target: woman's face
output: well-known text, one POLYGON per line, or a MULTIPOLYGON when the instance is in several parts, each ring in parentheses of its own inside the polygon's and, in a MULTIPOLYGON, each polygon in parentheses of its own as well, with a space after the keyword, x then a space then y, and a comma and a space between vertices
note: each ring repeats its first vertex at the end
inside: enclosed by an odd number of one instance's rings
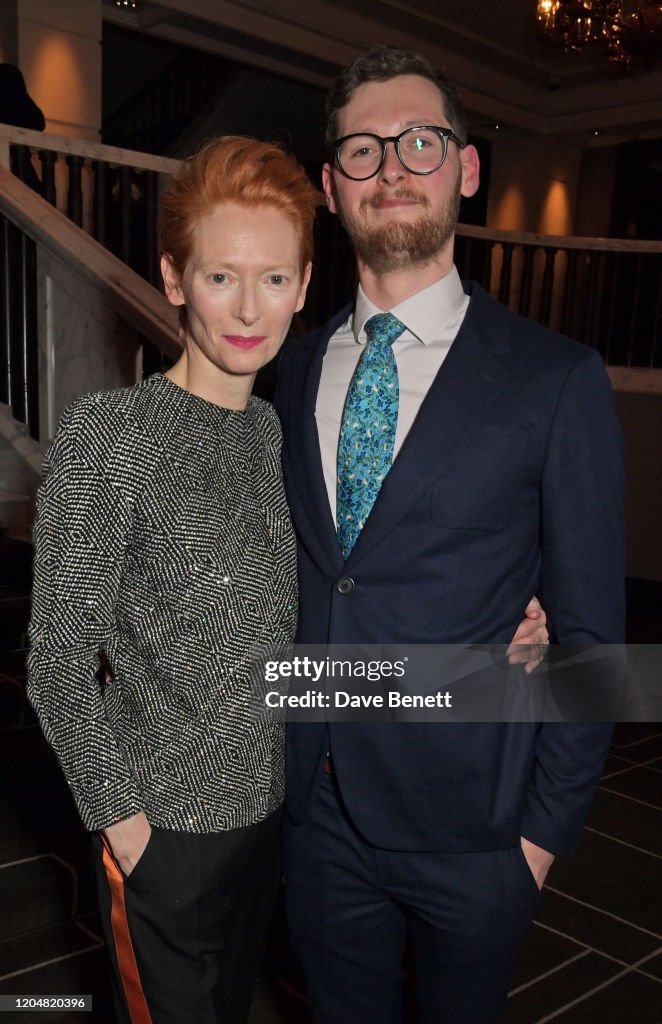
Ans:
POLYGON ((221 387, 226 383, 231 386, 241 384, 237 378, 246 377, 249 388, 255 373, 277 354, 287 333, 293 314, 303 306, 311 268, 310 263, 301 275, 299 241, 295 227, 277 208, 268 206, 249 208, 229 202, 220 204, 200 220, 194 229, 191 253, 183 275, 179 276, 166 255, 161 260, 167 298, 174 306, 186 305, 187 317, 186 337, 189 367, 197 373, 203 373, 221 387))

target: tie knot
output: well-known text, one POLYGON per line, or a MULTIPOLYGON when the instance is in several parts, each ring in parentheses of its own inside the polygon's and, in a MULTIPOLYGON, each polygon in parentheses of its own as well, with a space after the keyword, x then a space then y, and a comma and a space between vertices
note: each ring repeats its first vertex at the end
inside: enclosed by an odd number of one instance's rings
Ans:
POLYGON ((365 329, 367 337, 369 343, 375 341, 390 344, 400 336, 407 327, 399 319, 389 312, 374 315, 365 322, 365 329))

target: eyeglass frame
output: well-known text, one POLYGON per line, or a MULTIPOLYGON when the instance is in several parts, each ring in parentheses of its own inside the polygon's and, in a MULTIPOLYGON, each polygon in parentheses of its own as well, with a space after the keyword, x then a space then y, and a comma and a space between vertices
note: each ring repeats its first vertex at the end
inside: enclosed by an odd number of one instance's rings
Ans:
POLYGON ((365 181, 377 175, 383 167, 386 157, 386 147, 389 142, 393 144, 396 155, 402 167, 409 173, 420 175, 427 175, 435 172, 443 166, 448 154, 448 140, 455 142, 459 149, 463 149, 467 146, 455 134, 452 129, 433 125, 417 125, 406 128, 396 136, 382 137, 372 132, 354 132, 334 140, 332 144, 333 156, 333 162, 341 173, 350 180, 359 181, 365 181), (436 167, 426 170, 413 170, 406 165, 400 153, 400 140, 405 134, 422 130, 429 130, 437 132, 444 141, 444 148, 441 160, 436 167), (339 150, 342 144, 353 137, 369 137, 377 140, 381 144, 382 155, 378 165, 375 170, 365 177, 356 178, 346 172, 340 161, 339 150))

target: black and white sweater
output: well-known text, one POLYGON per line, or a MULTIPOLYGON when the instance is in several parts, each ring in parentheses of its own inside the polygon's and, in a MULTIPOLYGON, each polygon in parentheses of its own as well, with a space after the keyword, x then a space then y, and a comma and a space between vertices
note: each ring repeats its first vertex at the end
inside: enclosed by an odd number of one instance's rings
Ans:
POLYGON ((244 412, 223 409, 193 395, 159 374, 132 388, 84 396, 67 409, 46 459, 35 530, 35 576, 27 693, 62 766, 85 826, 94 831, 143 809, 152 825, 191 832, 213 832, 248 825, 276 810, 283 798, 282 724, 259 707, 263 652, 292 642, 297 619, 296 550, 280 469, 281 431, 274 409, 253 397, 244 412), (112 681, 104 683, 103 661, 112 667, 112 681))

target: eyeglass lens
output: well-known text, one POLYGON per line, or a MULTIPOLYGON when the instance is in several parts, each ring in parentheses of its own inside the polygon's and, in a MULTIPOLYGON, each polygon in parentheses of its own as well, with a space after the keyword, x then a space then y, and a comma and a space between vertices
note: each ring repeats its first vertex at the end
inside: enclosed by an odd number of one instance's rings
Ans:
MULTIPOLYGON (((421 128, 412 128, 400 134, 398 148, 400 159, 406 169, 414 173, 428 173, 440 166, 446 156, 447 138, 431 129, 421 128)), ((377 171, 382 160, 384 143, 374 136, 357 134, 349 137, 338 147, 338 160, 341 168, 348 176, 358 179, 368 178, 377 171)))

